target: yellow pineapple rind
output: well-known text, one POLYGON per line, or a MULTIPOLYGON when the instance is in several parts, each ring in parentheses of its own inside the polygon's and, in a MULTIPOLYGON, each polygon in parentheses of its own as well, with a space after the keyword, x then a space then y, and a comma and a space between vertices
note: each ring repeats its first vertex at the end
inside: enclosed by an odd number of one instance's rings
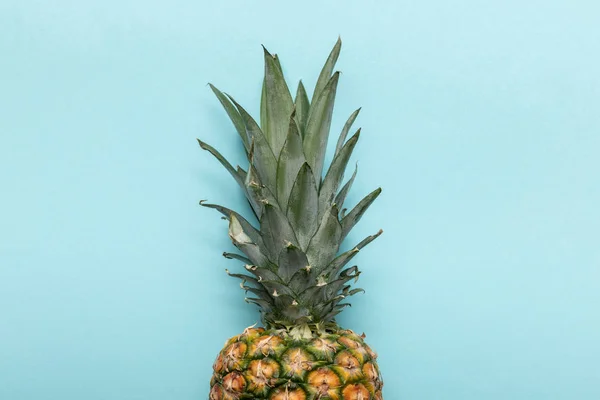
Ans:
POLYGON ((248 328, 240 335, 235 336, 227 341, 225 346, 218 355, 214 363, 209 400, 249 399, 262 400, 315 400, 320 399, 343 400, 383 400, 382 389, 383 384, 376 361, 376 354, 364 343, 364 335, 360 336, 349 330, 341 330, 320 335, 316 334, 311 338, 294 338, 284 332, 272 330, 266 331, 262 328, 248 328))

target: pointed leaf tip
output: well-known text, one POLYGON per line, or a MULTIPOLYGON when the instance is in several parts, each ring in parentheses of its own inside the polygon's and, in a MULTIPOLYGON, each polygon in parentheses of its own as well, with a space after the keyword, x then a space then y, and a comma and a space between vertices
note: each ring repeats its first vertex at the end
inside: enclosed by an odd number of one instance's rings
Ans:
POLYGON ((328 57, 325 64, 322 69, 317 81, 311 102, 311 104, 315 102, 318 98, 325 87, 330 78, 340 53, 341 49, 341 40, 339 36, 335 44, 328 57))
POLYGON ((343 178, 346 167, 353 150, 360 136, 360 128, 344 145, 340 151, 335 157, 326 175, 319 193, 319 216, 322 216, 325 211, 329 207, 331 203, 335 201, 336 194, 343 178))
POLYGON ((277 54, 276 53, 272 53, 268 50, 264 44, 261 44, 261 46, 265 55, 268 55, 274 58, 277 58, 277 54))
POLYGON ((295 179, 288 199, 287 208, 287 217, 295 230, 299 241, 300 247, 305 251, 317 228, 318 221, 317 217, 318 203, 318 192, 314 175, 309 165, 305 162, 301 167, 295 179))
POLYGON ((206 145, 206 143, 202 141, 198 138, 196 139, 199 145, 203 150, 207 150, 206 145))
POLYGON ((294 103, 294 109, 296 113, 295 115, 298 125, 301 137, 305 135, 307 121, 310 110, 310 105, 306 90, 303 84, 302 80, 299 80, 298 86, 294 103))
POLYGON ((364 213, 380 194, 382 190, 381 188, 377 188, 360 201, 346 216, 344 216, 341 222, 343 229, 342 238, 344 238, 348 233, 355 225, 361 218, 364 213))
POLYGON ((253 162, 264 185, 266 185, 271 191, 275 191, 276 166, 277 161, 267 140, 263 132, 256 122, 244 108, 232 98, 229 97, 238 110, 245 124, 245 128, 249 134, 250 138, 254 140, 254 145, 250 140, 249 152, 255 155, 253 162))
POLYGON ((290 122, 286 141, 283 147, 278 160, 276 177, 277 185, 277 193, 279 202, 284 208, 287 206, 289 197, 296 177, 302 166, 306 161, 303 150, 302 142, 297 121, 290 117, 290 122))
POLYGON ((204 142, 197 138, 197 140, 201 148, 211 153, 222 165, 231 175, 236 181, 245 192, 245 190, 242 176, 238 172, 218 151, 211 146, 204 142))
POLYGON ((356 109, 349 117, 344 125, 337 142, 334 157, 339 153, 344 145, 347 136, 353 124, 361 110, 361 108, 356 109))
POLYGON ((314 173, 318 185, 321 180, 321 177, 332 117, 338 83, 339 73, 335 73, 328 81, 317 100, 311 104, 306 130, 303 142, 304 151, 306 158, 314 173))
POLYGON ((232 122, 242 141, 247 152, 249 143, 244 124, 243 120, 239 113, 229 99, 229 95, 225 94, 218 89, 210 83, 207 83, 215 95, 216 96, 232 122))
POLYGON ((344 203, 348 193, 356 177, 357 173, 358 166, 358 162, 356 162, 354 171, 350 179, 344 185, 340 191, 335 198, 335 202, 338 206, 342 209, 340 215, 342 219, 347 209, 343 207, 344 203))
POLYGON ((270 54, 264 46, 265 69, 261 99, 261 107, 260 118, 261 128, 270 145, 276 158, 278 157, 285 140, 289 123, 289 119, 293 109, 294 103, 283 74, 279 60, 276 54, 270 54))

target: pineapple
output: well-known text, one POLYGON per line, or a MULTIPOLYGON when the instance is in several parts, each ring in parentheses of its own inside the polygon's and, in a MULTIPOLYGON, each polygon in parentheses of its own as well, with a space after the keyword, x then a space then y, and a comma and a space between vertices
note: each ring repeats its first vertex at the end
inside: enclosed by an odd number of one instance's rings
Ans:
POLYGON ((260 110, 260 125, 230 96, 209 85, 227 113, 242 140, 249 164, 246 171, 240 167, 234 168, 217 150, 198 139, 201 148, 211 153, 234 178, 247 198, 257 223, 253 224, 238 213, 222 206, 200 201, 202 206, 216 209, 229 221, 229 237, 241 253, 223 253, 226 258, 238 260, 244 264, 245 273, 226 273, 241 280, 241 287, 249 296, 245 300, 258 306, 264 327, 248 327, 243 333, 228 340, 214 363, 209 400, 259 399, 282 400, 338 399, 351 400, 382 399, 382 382, 375 354, 364 341, 364 336, 339 327, 334 318, 349 304, 347 298, 364 290, 348 284, 360 276, 358 266, 346 266, 361 249, 379 236, 382 231, 367 237, 348 251, 339 254, 340 244, 380 193, 381 189, 374 190, 347 213, 343 205, 357 172, 342 186, 343 175, 361 130, 345 140, 360 110, 356 110, 347 120, 338 139, 333 160, 323 175, 324 162, 339 74, 332 72, 342 47, 338 39, 323 68, 310 101, 301 81, 293 100, 284 78, 278 57, 264 49, 265 69, 260 110))

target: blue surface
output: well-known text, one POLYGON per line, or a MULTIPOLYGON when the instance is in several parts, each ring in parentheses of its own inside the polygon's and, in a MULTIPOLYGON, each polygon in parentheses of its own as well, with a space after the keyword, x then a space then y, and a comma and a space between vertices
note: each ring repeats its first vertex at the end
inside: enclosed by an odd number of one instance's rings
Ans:
POLYGON ((378 350, 386 384, 384 395, 389 400, 591 400, 600 399, 600 157, 600 30, 597 1, 461 1, 379 2, 351 1, 257 2, 4 0, 0 4, 0 343, 0 400, 181 400, 206 399, 211 365, 225 339, 258 320, 253 307, 245 304, 237 283, 223 272, 239 265, 220 256, 230 248, 224 223, 217 214, 196 205, 201 198, 247 210, 234 182, 209 154, 199 149, 194 138, 201 137, 236 162, 243 161, 236 133, 205 83, 209 81, 229 92, 257 116, 262 63, 261 43, 280 55, 287 78, 294 84, 302 77, 310 88, 339 33, 345 42, 338 67, 343 71, 333 127, 335 135, 354 108, 364 106, 358 121, 364 131, 355 153, 360 169, 350 201, 354 202, 380 184, 385 192, 349 238, 348 246, 381 227, 387 232, 358 256, 362 287, 368 290, 340 320, 345 326, 367 334, 369 343, 378 350))

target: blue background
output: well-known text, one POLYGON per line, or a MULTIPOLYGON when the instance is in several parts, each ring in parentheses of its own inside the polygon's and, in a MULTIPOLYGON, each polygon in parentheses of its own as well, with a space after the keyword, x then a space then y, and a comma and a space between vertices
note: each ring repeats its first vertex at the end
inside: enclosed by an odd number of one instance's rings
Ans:
POLYGON ((206 399, 212 362, 225 339, 257 321, 258 315, 223 269, 240 267, 220 254, 232 248, 219 215, 196 204, 202 198, 248 211, 233 181, 211 156, 197 147, 196 136, 208 141, 234 162, 243 162, 236 132, 205 83, 210 82, 231 93, 257 116, 262 68, 261 42, 280 55, 287 77, 294 86, 301 77, 310 89, 339 33, 345 41, 338 67, 343 71, 332 132, 335 136, 350 113, 360 105, 363 134, 354 155, 360 170, 350 201, 354 202, 380 184, 385 191, 348 239, 348 246, 383 227, 386 233, 359 255, 362 288, 368 289, 340 319, 342 325, 367 334, 369 343, 379 352, 387 399, 438 400, 591 400, 600 398, 600 158, 600 8, 595 1, 378 1, 305 1, 296 3, 276 1, 58 1, 5 0, 0 3, 0 398, 8 400, 165 400, 206 399))

